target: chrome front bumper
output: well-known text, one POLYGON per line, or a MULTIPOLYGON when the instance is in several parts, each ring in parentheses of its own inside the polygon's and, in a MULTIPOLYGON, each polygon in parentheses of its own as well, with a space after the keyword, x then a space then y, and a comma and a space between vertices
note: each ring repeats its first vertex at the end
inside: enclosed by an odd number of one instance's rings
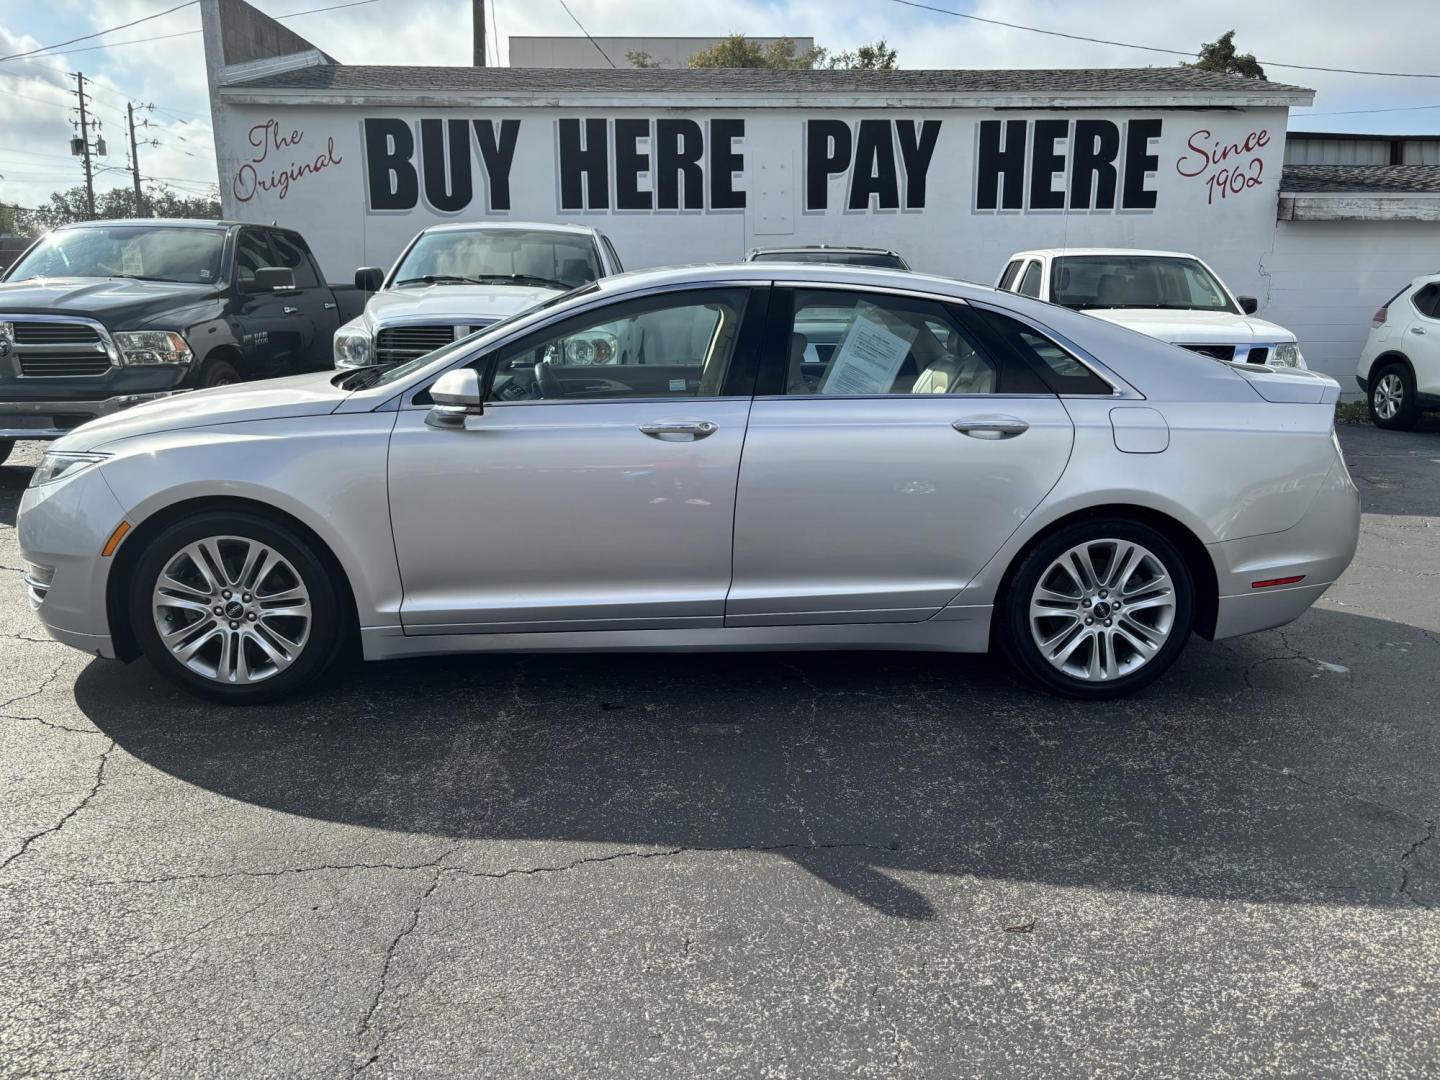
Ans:
POLYGON ((57 440, 88 420, 111 414, 144 402, 187 391, 161 391, 117 396, 95 400, 0 402, 0 438, 40 440, 57 440))

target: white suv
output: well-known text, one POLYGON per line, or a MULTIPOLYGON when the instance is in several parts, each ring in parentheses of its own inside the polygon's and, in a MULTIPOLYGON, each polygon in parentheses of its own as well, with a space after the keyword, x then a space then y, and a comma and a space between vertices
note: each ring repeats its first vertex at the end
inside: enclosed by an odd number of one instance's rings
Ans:
POLYGON ((1253 317, 1259 303, 1252 297, 1236 297, 1207 264, 1195 256, 1180 252, 1125 249, 1069 248, 1026 251, 1012 255, 996 287, 1078 310, 1145 334, 1227 362, 1306 368, 1294 334, 1275 324, 1253 317))
POLYGON ((1377 426, 1390 429, 1408 429, 1414 427, 1422 410, 1440 410, 1440 275, 1428 275, 1413 280, 1376 312, 1357 369, 1357 383, 1367 398, 1371 418, 1377 426))

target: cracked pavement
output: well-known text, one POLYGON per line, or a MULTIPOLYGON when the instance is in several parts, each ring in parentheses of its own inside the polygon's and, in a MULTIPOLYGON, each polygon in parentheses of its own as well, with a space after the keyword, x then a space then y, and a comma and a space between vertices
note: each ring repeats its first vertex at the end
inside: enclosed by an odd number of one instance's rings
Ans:
POLYGON ((281 706, 226 711, 188 698, 140 665, 99 662, 42 638, 22 594, 12 520, 35 445, 0 472, 0 1076, 170 1077, 713 1077, 1428 1076, 1440 1072, 1440 732, 1440 436, 1434 423, 1416 434, 1340 429, 1367 510, 1356 563, 1313 611, 1285 630, 1214 644, 1195 639, 1176 670, 1143 697, 1104 705, 1060 701, 1024 690, 986 658, 880 654, 444 658, 361 667, 327 693, 281 706))

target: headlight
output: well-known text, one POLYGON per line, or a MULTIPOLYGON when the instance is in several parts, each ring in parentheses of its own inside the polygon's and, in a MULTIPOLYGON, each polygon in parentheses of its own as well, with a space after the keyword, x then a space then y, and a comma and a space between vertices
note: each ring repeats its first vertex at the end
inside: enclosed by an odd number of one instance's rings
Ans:
POLYGON ((1273 362, 1278 365, 1302 368, 1306 366, 1302 355, 1297 343, 1279 343, 1274 350, 1273 362))
POLYGON ((369 366, 372 362, 371 338, 365 330, 357 328, 342 328, 336 332, 334 340, 334 367, 339 368, 351 368, 369 366))
POLYGON ((114 340, 119 350, 122 362, 127 365, 189 364, 194 357, 183 336, 175 331, 145 331, 141 332, 123 332, 114 334, 114 340))
POLYGON ((31 475, 29 486, 34 487, 55 482, 63 478, 70 478, 104 460, 109 455, 98 453, 51 451, 44 454, 41 462, 31 475))
POLYGON ((590 366, 616 364, 618 350, 615 336, 602 331, 577 336, 566 340, 564 344, 563 362, 567 366, 590 366))

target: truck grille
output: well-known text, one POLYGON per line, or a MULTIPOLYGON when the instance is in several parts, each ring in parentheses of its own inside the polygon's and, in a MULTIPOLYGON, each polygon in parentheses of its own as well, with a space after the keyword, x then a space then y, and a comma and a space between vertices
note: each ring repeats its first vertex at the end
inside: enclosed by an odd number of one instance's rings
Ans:
POLYGON ((412 325, 384 328, 378 331, 376 338, 376 364, 386 364, 405 362, 450 344, 459 338, 490 324, 493 320, 477 320, 468 324, 440 324, 412 325))
POLYGON ((80 377, 105 375, 112 365, 105 344, 94 326, 81 322, 27 321, 17 319, 12 323, 14 346, 20 375, 27 377, 80 377))
POLYGON ((1186 349, 1224 361, 1230 361, 1234 358, 1235 347, 1231 345, 1207 344, 1187 344, 1182 346, 1186 349))

